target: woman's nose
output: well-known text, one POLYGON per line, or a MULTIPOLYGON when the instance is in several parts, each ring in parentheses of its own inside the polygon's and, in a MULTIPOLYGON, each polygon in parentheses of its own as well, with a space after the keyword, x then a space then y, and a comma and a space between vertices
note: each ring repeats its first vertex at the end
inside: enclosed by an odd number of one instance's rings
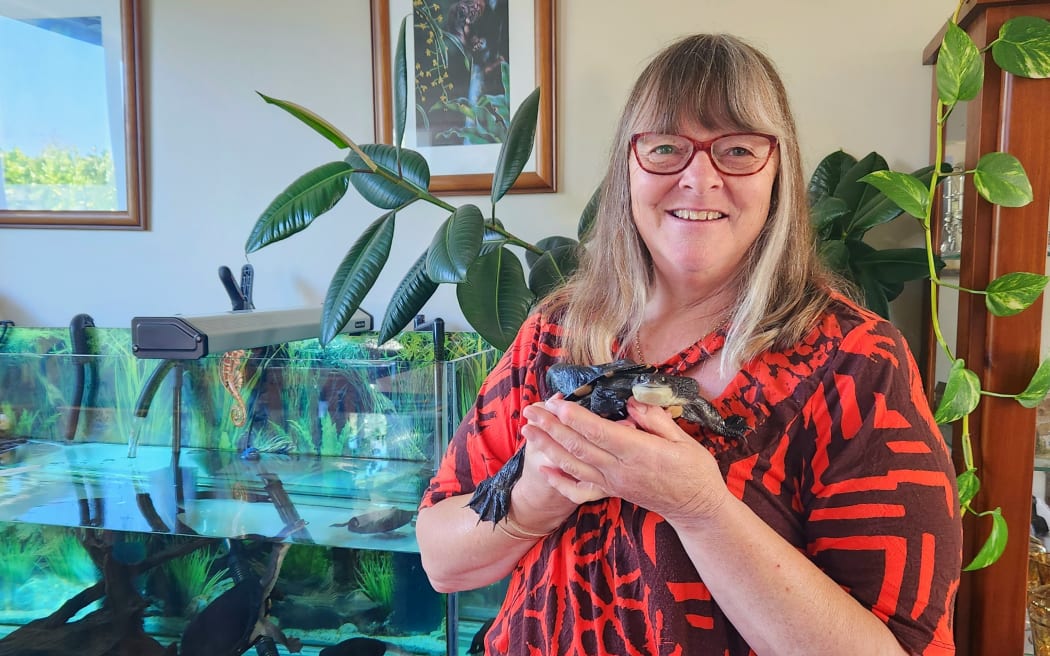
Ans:
POLYGON ((700 151, 695 153, 691 161, 681 173, 679 184, 686 187, 696 189, 703 189, 720 186, 724 180, 722 175, 714 165, 709 151, 700 151))

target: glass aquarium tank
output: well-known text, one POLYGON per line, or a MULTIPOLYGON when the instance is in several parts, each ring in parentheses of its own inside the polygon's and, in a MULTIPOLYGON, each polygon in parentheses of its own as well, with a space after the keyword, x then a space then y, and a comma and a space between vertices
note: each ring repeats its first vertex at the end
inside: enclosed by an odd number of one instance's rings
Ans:
POLYGON ((301 653, 328 656, 375 653, 380 642, 390 654, 463 654, 502 601, 504 585, 448 596, 433 591, 422 570, 413 528, 417 504, 451 436, 499 354, 474 333, 450 333, 436 346, 435 335, 411 330, 380 346, 374 333, 338 337, 322 349, 314 339, 212 355, 196 360, 141 360, 131 354, 129 330, 89 328, 87 344, 73 350, 67 330, 10 328, 0 344, 0 559, 0 654, 240 654, 250 649, 261 654, 301 653))

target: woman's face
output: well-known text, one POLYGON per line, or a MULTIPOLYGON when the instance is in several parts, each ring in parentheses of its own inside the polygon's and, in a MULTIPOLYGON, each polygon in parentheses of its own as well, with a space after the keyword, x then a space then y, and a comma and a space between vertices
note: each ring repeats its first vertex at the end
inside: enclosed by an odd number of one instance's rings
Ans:
MULTIPOLYGON (((666 175, 649 173, 641 168, 634 153, 630 153, 629 164, 632 210, 635 223, 642 239, 651 253, 658 279, 682 282, 710 289, 719 287, 733 277, 749 248, 761 232, 769 212, 773 186, 779 163, 776 149, 760 172, 744 176, 725 175, 715 168, 708 152, 697 152, 683 171, 666 175)), ((706 141, 722 135, 726 131, 710 131, 695 124, 679 128, 679 133, 698 141, 706 141)))

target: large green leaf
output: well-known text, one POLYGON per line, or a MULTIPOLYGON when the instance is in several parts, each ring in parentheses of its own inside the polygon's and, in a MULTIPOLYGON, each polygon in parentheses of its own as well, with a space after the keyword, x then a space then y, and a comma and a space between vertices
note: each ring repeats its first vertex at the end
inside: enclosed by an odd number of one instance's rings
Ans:
POLYGON ((398 285, 387 306, 379 333, 379 343, 384 343, 400 332, 410 323, 436 291, 439 285, 431 280, 426 270, 426 251, 417 258, 417 259, 398 285))
POLYGON ((939 424, 945 424, 953 422, 972 412, 978 405, 980 398, 980 383, 976 374, 965 367, 963 359, 955 359, 952 365, 942 398, 934 415, 935 421, 939 424))
POLYGON ((346 193, 351 175, 351 167, 343 161, 335 161, 318 167, 297 179, 272 201, 259 217, 245 244, 245 253, 251 253, 277 241, 284 239, 306 228, 315 218, 331 209, 346 193))
POLYGON ((1034 408, 1039 406, 1046 398, 1050 389, 1050 357, 1043 360, 1024 391, 1015 397, 1018 403, 1027 408, 1034 408))
POLYGON ((929 278, 929 267, 926 248, 897 248, 889 249, 873 250, 853 260, 854 264, 869 269, 876 278, 884 284, 901 283, 929 278))
POLYGON ((901 172, 886 170, 872 172, 860 180, 872 185, 904 211, 919 219, 927 219, 929 210, 929 189, 918 178, 901 172))
POLYGON ((833 271, 851 280, 853 279, 852 271, 850 267, 850 254, 848 248, 843 240, 828 240, 820 243, 818 249, 820 257, 827 267, 833 271))
POLYGON ((525 284, 523 269, 520 260, 507 248, 499 248, 477 259, 468 272, 467 280, 457 286, 457 298, 464 316, 474 329, 487 341, 500 350, 507 350, 527 316, 535 297, 525 284))
POLYGON ((808 184, 808 197, 811 205, 823 197, 833 195, 841 180, 844 176, 857 162, 856 158, 842 150, 838 150, 824 157, 813 172, 808 184))
POLYGON ((1050 22, 1042 18, 1030 16, 1022 16, 1006 21, 1000 28, 999 38, 992 45, 993 58, 1002 69, 1019 76, 1031 78, 1043 78, 1050 77, 1050 22))
POLYGON ((984 155, 980 158, 975 169, 973 181, 978 193, 991 203, 1006 207, 1021 207, 1033 201, 1033 192, 1030 182, 1022 165, 1016 157, 1004 152, 992 152, 984 155))
POLYGON ((842 175, 832 195, 843 200, 851 210, 855 211, 864 205, 871 198, 879 193, 877 189, 861 181, 866 175, 876 171, 888 169, 885 159, 876 152, 872 152, 861 159, 842 175))
POLYGON ((596 218, 602 190, 602 186, 600 185, 592 194, 584 208, 578 220, 577 231, 577 239, 582 241, 592 226, 596 218))
POLYGON ((536 260, 535 264, 530 268, 528 285, 531 291, 538 297, 543 297, 564 284, 569 275, 576 269, 578 264, 577 247, 575 243, 557 246, 548 250, 536 260))
POLYGON ((983 62, 977 47, 967 33, 954 23, 949 22, 943 41, 939 50, 936 65, 936 82, 939 100, 946 105, 951 106, 959 102, 973 99, 980 90, 983 82, 983 62))
POLYGON ((543 254, 561 247, 570 246, 575 248, 579 242, 568 237, 560 236, 550 236, 541 239, 534 245, 545 252, 540 255, 530 250, 525 251, 526 262, 529 267, 533 267, 543 254))
POLYGON ((395 212, 388 212, 369 225, 352 246, 338 267, 331 281, 322 307, 320 343, 325 346, 341 331, 372 287, 387 261, 394 233, 395 212))
POLYGON ((1004 552, 1008 537, 1008 527, 1005 519, 1002 515, 1001 508, 997 507, 992 511, 980 513, 981 516, 990 515, 993 521, 989 535, 985 543, 971 562, 962 569, 965 571, 972 571, 986 567, 996 562, 1004 552))
POLYGON ((430 178, 429 166, 425 158, 417 152, 405 149, 399 149, 387 144, 367 144, 360 147, 380 168, 382 172, 372 172, 355 152, 350 152, 345 161, 355 169, 350 182, 366 201, 377 207, 384 209, 394 209, 420 197, 420 192, 429 188, 430 178), (399 163, 403 178, 398 174, 399 163))
POLYGON ((828 239, 845 233, 838 220, 850 212, 844 200, 826 195, 820 197, 810 208, 810 220, 815 232, 820 239, 828 239))
POLYGON ((855 283, 859 286, 863 293, 865 306, 884 318, 889 319, 889 299, 886 292, 886 288, 871 271, 863 267, 854 266, 852 270, 855 283))
POLYGON ((407 70, 405 36, 408 17, 402 19, 399 30, 394 58, 394 78, 393 82, 394 108, 394 144, 400 148, 402 144, 406 120, 407 104, 407 70))
POLYGON ((531 155, 534 144, 541 88, 537 87, 521 104, 511 120, 506 139, 501 148, 493 176, 491 198, 493 204, 497 203, 514 184, 531 155))
POLYGON ((470 266, 478 256, 483 240, 485 221, 480 209, 474 205, 466 204, 456 209, 436 232, 429 248, 426 263, 426 269, 431 280, 436 283, 459 283, 465 279, 470 266))
POLYGON ((264 101, 283 109, 297 118, 341 149, 350 147, 353 142, 333 125, 312 111, 293 102, 270 97, 257 91, 264 101))
POLYGON ((1023 272, 1013 272, 994 279, 987 287, 985 300, 986 306, 993 315, 1002 317, 1014 315, 1030 307, 1043 291, 1050 279, 1045 275, 1023 272))
POLYGON ((509 240, 503 233, 499 232, 495 229, 497 227, 503 231, 503 224, 499 219, 494 219, 490 221, 486 221, 482 244, 479 255, 485 255, 507 244, 509 240))

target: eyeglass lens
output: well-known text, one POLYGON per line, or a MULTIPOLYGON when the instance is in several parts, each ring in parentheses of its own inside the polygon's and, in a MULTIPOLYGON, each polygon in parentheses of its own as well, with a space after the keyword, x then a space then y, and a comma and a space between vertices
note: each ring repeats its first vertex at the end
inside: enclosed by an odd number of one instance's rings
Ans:
POLYGON ((725 135, 707 143, 696 142, 682 135, 653 133, 642 133, 634 137, 634 149, 639 162, 643 169, 651 173, 665 174, 676 173, 686 168, 698 150, 707 150, 716 168, 724 173, 736 175, 747 175, 755 173, 762 169, 769 158, 776 141, 764 134, 748 133, 725 135))

